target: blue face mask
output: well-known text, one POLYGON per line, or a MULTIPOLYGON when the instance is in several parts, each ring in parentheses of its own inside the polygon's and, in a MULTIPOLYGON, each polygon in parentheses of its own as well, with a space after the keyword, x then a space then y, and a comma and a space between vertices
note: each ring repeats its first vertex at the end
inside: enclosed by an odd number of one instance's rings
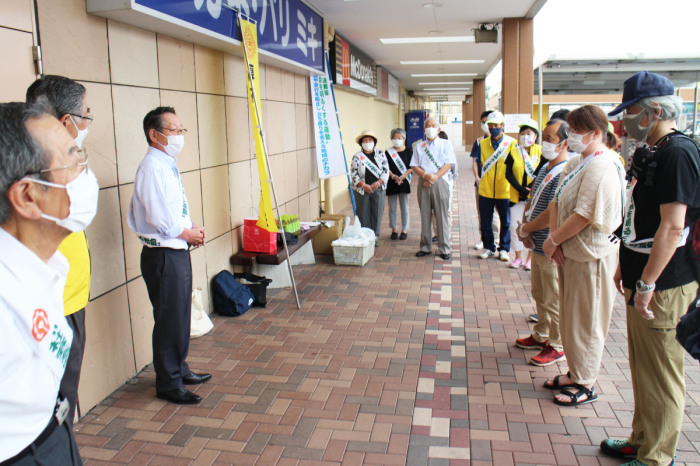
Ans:
POLYGON ((498 128, 489 128, 489 133, 490 133, 492 137, 496 138, 501 135, 502 129, 501 127, 496 127, 498 128))

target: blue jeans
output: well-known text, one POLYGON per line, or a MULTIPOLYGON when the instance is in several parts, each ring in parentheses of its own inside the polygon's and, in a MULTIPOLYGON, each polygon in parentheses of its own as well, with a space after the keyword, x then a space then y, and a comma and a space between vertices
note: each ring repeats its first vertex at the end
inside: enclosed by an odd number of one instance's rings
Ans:
POLYGON ((509 199, 496 199, 479 196, 479 207, 481 238, 485 249, 494 252, 496 251, 492 226, 494 208, 496 209, 500 218, 501 227, 500 228, 500 241, 498 250, 510 252, 510 232, 509 228, 510 220, 510 216, 509 199))

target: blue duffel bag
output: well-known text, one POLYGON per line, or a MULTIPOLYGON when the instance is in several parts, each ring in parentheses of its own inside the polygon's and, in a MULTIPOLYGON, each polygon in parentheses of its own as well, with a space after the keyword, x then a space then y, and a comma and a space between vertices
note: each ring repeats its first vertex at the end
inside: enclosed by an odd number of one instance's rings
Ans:
POLYGON ((231 272, 224 270, 215 275, 213 286, 213 299, 215 311, 224 316, 238 316, 248 311, 252 306, 254 302, 254 297, 249 288, 236 280, 231 272))

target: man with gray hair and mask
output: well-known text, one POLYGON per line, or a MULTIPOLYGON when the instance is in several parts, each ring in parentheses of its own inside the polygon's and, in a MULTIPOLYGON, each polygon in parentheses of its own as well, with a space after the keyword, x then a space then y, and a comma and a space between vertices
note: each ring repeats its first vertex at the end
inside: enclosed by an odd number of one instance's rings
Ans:
POLYGON ((421 234, 420 249, 416 254, 417 258, 432 254, 432 229, 431 218, 433 211, 436 217, 438 242, 437 253, 443 260, 451 260, 449 209, 450 194, 452 187, 452 170, 456 165, 456 159, 452 145, 449 141, 438 137, 440 126, 436 118, 430 117, 425 122, 425 132, 426 140, 413 143, 413 154, 410 165, 413 170, 422 180, 418 184, 417 194, 421 216, 421 234))
POLYGON ((73 333, 64 316, 63 293, 69 264, 56 248, 79 223, 90 223, 96 212, 97 198, 90 195, 99 189, 94 177, 88 177, 87 158, 59 121, 53 116, 51 107, 43 98, 33 104, 11 103, 0 104, 0 281, 3 285, 0 289, 0 366, 3 376, 0 380, 0 463, 5 464, 45 464, 82 465, 70 427, 65 421, 69 406, 59 389, 69 355, 73 333))
POLYGON ((700 154, 694 141, 678 131, 676 121, 682 114, 682 100, 674 94, 673 83, 664 76, 644 71, 634 75, 624 83, 623 102, 608 115, 616 115, 624 111, 624 125, 629 137, 647 145, 636 149, 630 164, 631 191, 628 197, 621 232, 620 262, 614 280, 619 292, 625 295, 626 302, 629 360, 635 405, 631 435, 625 440, 606 439, 601 444, 601 450, 609 455, 634 459, 627 465, 664 465, 673 464, 683 418, 685 401, 684 350, 676 340, 676 325, 694 298, 698 288, 692 264, 696 259, 692 247, 693 229, 700 215, 700 154))
MULTIPOLYGON (((61 387, 61 392, 70 402, 70 409, 66 421, 72 426, 78 402, 78 387, 86 339, 85 324, 85 308, 89 301, 91 272, 90 253, 86 234, 83 228, 71 234, 59 245, 59 251, 68 260, 70 267, 64 292, 64 312, 74 336, 61 387)), ((32 103, 41 97, 45 97, 77 146, 81 149, 93 118, 86 103, 86 88, 81 84, 64 76, 46 75, 35 81, 26 91, 26 102, 32 103)))

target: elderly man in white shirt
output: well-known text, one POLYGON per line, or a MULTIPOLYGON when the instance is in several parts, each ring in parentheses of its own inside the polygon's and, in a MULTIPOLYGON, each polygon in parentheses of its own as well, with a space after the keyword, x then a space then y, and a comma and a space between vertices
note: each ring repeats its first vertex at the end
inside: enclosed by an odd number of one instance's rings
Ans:
POLYGON ((149 149, 137 170, 134 186, 134 191, 128 215, 128 225, 137 235, 143 246, 141 257, 141 270, 153 308, 154 319, 153 338, 153 362, 156 375, 156 397, 178 404, 197 404, 202 398, 183 386, 203 383, 211 379, 211 374, 194 374, 186 363, 189 348, 191 315, 192 273, 189 246, 200 247, 206 242, 204 228, 193 225, 176 158, 183 148, 185 130, 172 107, 157 107, 145 116, 143 126, 149 149))
POLYGON ((82 464, 71 430, 65 419, 70 403, 58 393, 70 351, 73 333, 64 316, 63 292, 68 270, 68 262, 56 249, 70 233, 89 224, 97 209, 97 181, 87 167, 87 160, 64 127, 55 117, 47 101, 42 98, 33 104, 11 103, 0 104, 0 238, 0 369, 3 376, 0 380, 0 463, 5 464, 47 464, 78 465, 82 464))
POLYGON ((438 242, 437 253, 443 260, 451 260, 449 209, 450 195, 453 180, 452 169, 456 167, 456 160, 453 148, 449 141, 438 137, 440 127, 438 121, 433 117, 426 119, 425 126, 426 140, 413 143, 413 156, 410 164, 414 171, 422 180, 418 185, 417 195, 421 214, 421 233, 420 250, 415 254, 418 258, 432 253, 431 218, 433 211, 436 217, 438 242))

